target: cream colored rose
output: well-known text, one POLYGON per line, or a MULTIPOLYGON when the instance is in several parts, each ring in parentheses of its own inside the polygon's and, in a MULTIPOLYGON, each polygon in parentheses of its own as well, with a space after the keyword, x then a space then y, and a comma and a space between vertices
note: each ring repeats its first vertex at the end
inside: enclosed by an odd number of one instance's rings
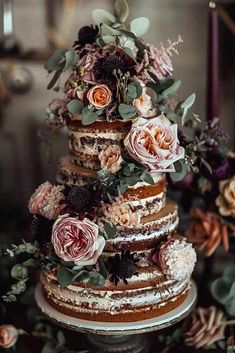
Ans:
POLYGON ((146 92, 146 88, 143 88, 143 90, 142 95, 138 98, 133 100, 132 104, 136 109, 139 114, 143 117, 148 117, 152 108, 152 102, 151 98, 146 92))
POLYGON ((220 214, 224 216, 230 216, 234 218, 235 218, 235 176, 232 177, 232 178, 225 180, 219 182, 219 186, 220 194, 216 199, 216 205, 218 206, 220 214))
POLYGON ((107 85, 96 85, 88 91, 87 97, 89 101, 96 109, 100 109, 104 108, 110 104, 112 97, 112 93, 108 87, 107 85))
POLYGON ((98 156, 101 163, 101 167, 105 168, 106 169, 111 173, 114 174, 121 169, 121 164, 123 160, 122 156, 121 155, 121 150, 119 146, 117 145, 110 145, 106 150, 102 150, 98 156))
POLYGON ((140 222, 140 216, 138 212, 133 212, 129 206, 129 205, 123 203, 123 201, 121 197, 118 201, 108 206, 105 212, 106 219, 110 220, 110 222, 116 225, 122 226, 124 227, 131 228, 138 225, 140 222))
POLYGON ((13 347, 17 341, 19 334, 18 330, 12 325, 1 325, 0 328, 0 347, 2 347, 5 349, 7 349, 13 347))

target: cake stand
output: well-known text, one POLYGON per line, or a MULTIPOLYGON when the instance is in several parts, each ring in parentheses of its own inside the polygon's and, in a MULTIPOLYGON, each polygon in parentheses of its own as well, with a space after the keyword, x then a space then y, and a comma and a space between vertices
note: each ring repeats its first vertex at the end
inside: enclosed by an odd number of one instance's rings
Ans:
POLYGON ((143 320, 136 322, 110 323, 91 321, 74 318, 61 313, 52 307, 50 305, 43 296, 41 285, 39 283, 36 289, 35 296, 38 307, 47 318, 54 323, 74 331, 86 333, 86 338, 88 342, 91 352, 98 353, 144 353, 148 351, 147 339, 144 333, 155 331, 171 326, 185 318, 193 309, 196 303, 197 295, 197 288, 195 282, 191 280, 191 286, 183 303, 175 309, 167 313, 155 318, 143 320))

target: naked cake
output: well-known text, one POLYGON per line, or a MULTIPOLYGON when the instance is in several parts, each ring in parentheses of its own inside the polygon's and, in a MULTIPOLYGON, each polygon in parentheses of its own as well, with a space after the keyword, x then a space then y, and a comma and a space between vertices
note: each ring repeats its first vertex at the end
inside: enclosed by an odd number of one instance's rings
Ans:
POLYGON ((196 261, 196 255, 192 245, 176 232, 179 220, 177 204, 166 197, 167 176, 174 175, 187 159, 184 140, 175 119, 178 107, 173 94, 177 86, 172 76, 171 57, 182 40, 180 36, 167 47, 156 48, 140 39, 149 25, 148 19, 143 17, 133 20, 128 26, 125 22, 128 14, 127 2, 123 0, 119 12, 116 3, 114 15, 102 10, 94 10, 93 15, 96 25, 82 27, 71 50, 58 49, 44 65, 49 73, 55 73, 47 88, 52 88, 63 71, 70 70, 70 75, 63 88, 64 99, 56 99, 49 105, 47 122, 50 127, 67 127, 69 154, 61 158, 58 164, 57 179, 56 183, 45 182, 36 189, 29 201, 29 210, 33 217, 31 230, 35 240, 35 256, 41 272, 40 280, 46 300, 61 313, 87 320, 113 322, 132 322, 155 317, 168 312, 179 306, 185 299, 190 286, 190 277, 196 261))

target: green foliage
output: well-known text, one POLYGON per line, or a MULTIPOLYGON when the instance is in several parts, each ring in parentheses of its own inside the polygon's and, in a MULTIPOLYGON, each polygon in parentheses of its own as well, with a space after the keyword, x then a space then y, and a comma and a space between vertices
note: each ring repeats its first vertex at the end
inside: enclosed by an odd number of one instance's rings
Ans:
POLYGON ((98 177, 103 188, 105 192, 109 194, 110 196, 114 197, 118 196, 123 193, 127 190, 129 186, 133 186, 137 183, 143 181, 153 185, 154 181, 150 174, 146 170, 143 166, 132 163, 122 162, 122 169, 114 175, 109 172, 105 169, 102 169, 97 172, 98 177))
POLYGON ((174 163, 175 171, 175 172, 170 173, 170 175, 171 179, 175 182, 179 182, 181 180, 188 174, 189 170, 188 165, 185 164, 184 160, 179 160, 174 163))
POLYGON ((81 114, 84 107, 84 105, 81 100, 76 99, 71 100, 67 105, 67 108, 70 113, 74 115, 79 115, 81 114))
POLYGON ((192 94, 181 103, 181 109, 183 110, 182 119, 182 125, 185 125, 186 116, 187 116, 189 110, 192 106, 193 105, 196 98, 196 94, 194 93, 192 94))
POLYGON ((95 9, 94 11, 93 9, 92 16, 94 21, 97 25, 104 24, 108 25, 109 26, 115 23, 116 21, 116 17, 107 11, 102 9, 95 9))
POLYGON ((114 14, 119 22, 123 23, 127 20, 129 13, 129 9, 128 4, 126 0, 116 0, 114 8, 114 14))
POLYGON ((27 278, 28 276, 28 268, 20 264, 16 264, 16 266, 15 264, 11 270, 11 277, 18 280, 23 280, 27 278))
POLYGON ((119 114, 121 115, 122 119, 130 119, 135 117, 136 115, 136 111, 135 107, 132 106, 127 104, 121 103, 118 108, 119 114))
POLYGON ((212 295, 218 302, 224 306, 226 311, 230 316, 235 317, 235 265, 233 264, 229 264, 225 269, 223 273, 222 277, 218 278, 214 281, 213 282, 211 286, 211 291, 212 295))
POLYGON ((67 50, 63 49, 59 49, 55 50, 55 51, 47 61, 44 66, 46 70, 50 73, 55 72, 52 78, 47 87, 47 89, 49 89, 53 88, 62 73, 74 65, 76 56, 75 55, 75 49, 74 48, 67 50))
POLYGON ((150 25, 149 19, 146 17, 140 17, 135 19, 130 22, 130 26, 131 32, 133 32, 134 33, 136 37, 140 37, 144 35, 148 30, 150 25))
POLYGON ((127 89, 127 97, 129 101, 130 102, 131 102, 135 99, 139 98, 142 94, 142 88, 139 82, 130 82, 132 83, 128 84, 127 89))
POLYGON ((162 95, 164 98, 171 95, 175 94, 177 92, 181 85, 181 82, 182 81, 178 80, 176 81, 169 87, 165 89, 162 93, 162 95))
POLYGON ((89 125, 95 122, 97 118, 97 113, 89 108, 90 107, 86 107, 82 109, 82 124, 85 125, 89 125))
POLYGON ((62 287, 66 287, 72 283, 74 277, 72 272, 66 268, 64 267, 60 267, 57 272, 57 279, 59 283, 62 287))
POLYGON ((106 223, 104 225, 104 230, 108 238, 108 239, 113 238, 114 238, 115 234, 116 234, 117 230, 116 226, 114 224, 106 223))
POLYGON ((35 252, 39 250, 37 242, 32 243, 26 242, 23 240, 22 239, 22 244, 18 245, 12 244, 12 248, 6 250, 6 254, 7 254, 11 257, 13 257, 20 254, 24 253, 29 254, 34 254, 35 252))

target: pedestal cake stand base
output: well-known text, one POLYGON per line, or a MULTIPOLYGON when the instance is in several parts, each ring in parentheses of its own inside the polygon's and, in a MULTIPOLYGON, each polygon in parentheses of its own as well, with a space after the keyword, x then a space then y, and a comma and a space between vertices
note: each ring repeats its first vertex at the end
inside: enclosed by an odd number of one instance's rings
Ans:
POLYGON ((47 318, 56 324, 75 331, 87 333, 86 337, 92 352, 99 353, 146 353, 148 348, 146 336, 140 334, 156 331, 170 326, 182 320, 191 312, 195 305, 197 297, 197 288, 195 282, 192 280, 190 290, 189 290, 186 298, 182 304, 175 309, 167 313, 152 319, 142 320, 138 322, 121 322, 109 323, 84 320, 72 317, 61 313, 52 307, 50 305, 43 296, 41 285, 39 284, 36 289, 35 296, 38 307, 47 318))

